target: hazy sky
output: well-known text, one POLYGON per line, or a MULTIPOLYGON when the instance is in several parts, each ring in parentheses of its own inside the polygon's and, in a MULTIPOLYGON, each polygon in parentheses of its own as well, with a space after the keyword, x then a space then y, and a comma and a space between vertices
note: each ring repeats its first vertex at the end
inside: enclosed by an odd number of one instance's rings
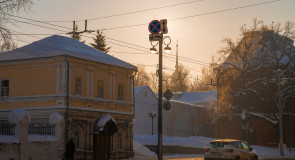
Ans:
MULTIPOLYGON (((199 75, 202 66, 196 61, 201 61, 207 63, 211 61, 211 56, 215 55, 222 45, 221 40, 227 37, 235 39, 239 36, 239 28, 244 24, 250 27, 255 17, 267 24, 279 22, 283 24, 288 20, 294 22, 295 20, 295 0, 282 0, 280 1, 272 0, 170 0, 71 0, 37 0, 29 12, 20 12, 18 16, 41 21, 63 21, 61 22, 46 22, 57 26, 25 20, 21 18, 13 18, 20 21, 24 21, 27 23, 16 22, 14 26, 9 26, 13 30, 21 33, 32 34, 60 34, 66 36, 66 32, 71 30, 74 19, 78 25, 80 29, 84 29, 84 20, 88 18, 88 29, 92 30, 103 29, 108 41, 108 45, 112 47, 109 53, 114 56, 132 64, 144 64, 149 72, 155 72, 158 61, 158 55, 147 54, 151 46, 149 39, 148 23, 153 20, 168 19, 168 35, 172 38, 170 46, 173 51, 169 54, 175 56, 176 50, 176 40, 180 46, 178 50, 179 56, 195 60, 193 63, 179 60, 179 62, 190 68, 192 76, 199 75), (44 27, 33 26, 37 24, 44 27), (123 28, 116 27, 130 26, 123 28)), ((22 40, 30 43, 51 35, 33 35, 40 38, 35 38, 23 35, 16 35, 22 40)), ((166 66, 168 72, 175 68, 175 58, 171 59, 164 57, 164 66, 166 66)), ((82 37, 88 43, 92 42, 91 36, 94 38, 95 34, 84 33, 82 37)), ((17 41, 18 46, 22 46, 28 43, 17 41)))

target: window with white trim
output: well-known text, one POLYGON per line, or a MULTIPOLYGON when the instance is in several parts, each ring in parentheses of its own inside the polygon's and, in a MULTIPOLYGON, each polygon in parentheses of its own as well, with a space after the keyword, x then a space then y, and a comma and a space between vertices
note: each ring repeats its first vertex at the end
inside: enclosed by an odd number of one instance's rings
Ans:
POLYGON ((82 78, 78 77, 76 77, 75 80, 75 95, 82 95, 82 78))
POLYGON ((124 96, 124 86, 123 85, 119 85, 118 88, 118 100, 123 100, 124 96))
POLYGON ((98 81, 98 93, 97 91, 98 95, 98 98, 102 98, 103 100, 104 96, 104 82, 102 81, 98 81))
POLYGON ((74 134, 73 140, 75 145, 75 148, 80 148, 80 138, 79 134, 80 136, 79 131, 75 131, 74 134))
POLYGON ((117 146, 118 150, 122 150, 123 148, 123 139, 121 138, 123 138, 121 133, 118 133, 117 146))
POLYGON ((9 80, 1 80, 0 87, 1 88, 0 97, 8 97, 9 95, 9 80))

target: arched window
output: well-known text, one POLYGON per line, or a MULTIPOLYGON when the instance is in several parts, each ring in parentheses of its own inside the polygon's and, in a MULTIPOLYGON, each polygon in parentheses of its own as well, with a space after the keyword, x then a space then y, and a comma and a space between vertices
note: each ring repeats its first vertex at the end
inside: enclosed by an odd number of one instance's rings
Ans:
POLYGON ((73 136, 74 143, 76 148, 80 148, 80 135, 78 131, 75 131, 74 134, 74 138, 73 136))
POLYGON ((122 134, 120 133, 118 133, 117 146, 118 150, 122 150, 123 148, 123 143, 122 134))

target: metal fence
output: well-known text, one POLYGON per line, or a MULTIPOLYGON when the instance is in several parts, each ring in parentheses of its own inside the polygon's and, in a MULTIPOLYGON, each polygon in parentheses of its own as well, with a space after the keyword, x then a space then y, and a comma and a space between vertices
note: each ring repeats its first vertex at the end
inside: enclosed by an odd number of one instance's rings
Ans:
POLYGON ((55 134, 55 126, 56 126, 55 124, 45 123, 32 123, 29 127, 29 129, 28 134, 31 135, 47 135, 54 136, 55 134))
POLYGON ((0 135, 13 136, 15 136, 15 130, 16 124, 14 123, 9 123, 8 121, 0 120, 0 135))

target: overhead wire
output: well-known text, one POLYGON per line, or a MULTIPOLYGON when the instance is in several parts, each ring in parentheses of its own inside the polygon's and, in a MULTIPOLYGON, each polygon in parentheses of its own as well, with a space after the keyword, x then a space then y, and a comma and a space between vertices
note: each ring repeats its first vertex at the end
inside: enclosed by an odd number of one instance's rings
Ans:
MULTIPOLYGON (((209 63, 200 61, 199 60, 195 60, 190 58, 187 58, 182 56, 178 56, 178 58, 179 60, 191 63, 205 66, 209 66, 209 63)), ((175 58, 176 56, 177 55, 172 55, 166 54, 168 55, 164 55, 164 56, 172 58, 175 58)))
MULTIPOLYGON (((272 0, 274 1, 270 1, 259 3, 249 5, 241 6, 233 8, 216 11, 204 13, 202 14, 195 15, 183 17, 172 19, 173 20, 178 20, 188 18, 197 17, 195 16, 200 16, 217 13, 228 11, 235 10, 243 8, 251 7, 255 6, 260 5, 271 3, 279 1, 282 1, 280 0, 272 0)), ((52 24, 42 21, 35 20, 23 17, 11 15, 9 13, 8 15, 15 17, 20 18, 37 22, 42 23, 47 25, 51 25, 57 27, 71 29, 71 28, 66 27, 58 25, 52 24)), ((12 20, 20 22, 37 26, 49 29, 65 32, 65 31, 50 27, 34 24, 28 22, 12 19, 10 20, 12 20)), ((120 46, 129 48, 138 50, 146 52, 145 51, 145 50, 138 49, 136 48, 123 45, 111 42, 107 42, 115 45, 119 45, 120 46)), ((119 41, 121 40, 110 39, 118 42, 143 48, 142 46, 136 45, 127 42, 119 41)), ((179 57, 186 59, 187 63, 188 62, 192 60, 184 57, 179 57)), ((92 38, 94 37, 83 36, 83 37, 92 38)), ((131 25, 134 26, 139 26, 137 25, 131 25)), ((66 34, 64 33, 58 33, 61 34, 66 34)), ((142 25, 144 24, 140 24, 138 25, 142 25)), ((28 35, 26 34, 25 34, 23 35, 28 35)), ((42 35, 42 34, 38 34, 40 35, 42 35)), ((43 34, 43 35, 45 35, 47 34, 43 34)), ((204 63, 202 62, 201 62, 199 63, 204 63)), ((49 33, 48 35, 50 35, 49 33)), ((106 38, 108 38, 107 36, 106 38)), ((191 63, 193 63, 192 61, 191 63)))
MULTIPOLYGON (((153 8, 145 9, 134 11, 122 13, 116 14, 105 16, 98 17, 94 18, 90 18, 86 20, 90 21, 96 20, 109 18, 116 17, 126 15, 138 13, 150 11, 166 8, 178 6, 183 5, 189 4, 197 2, 200 2, 204 0, 192 0, 194 1, 190 1, 174 4, 163 6, 153 8)), ((63 20, 59 21, 42 21, 45 22, 71 22, 73 21, 66 20, 63 20)), ((86 19, 81 20, 77 20, 76 22, 80 22, 85 20, 86 19)))
MULTIPOLYGON (((282 0, 273 0, 271 1, 270 1, 258 3, 248 5, 240 6, 232 8, 224 9, 216 11, 208 12, 203 13, 194 15, 181 17, 172 19, 169 20, 173 21, 180 20, 190 18, 201 16, 213 14, 224 12, 235 10, 246 8, 262 5, 263 5, 276 2, 280 1, 282 0)), ((140 26, 147 25, 150 23, 144 23, 140 24, 136 24, 132 25, 122 26, 107 28, 103 28, 102 30, 110 30, 126 28, 140 26)))
MULTIPOLYGON (((187 66, 186 65, 182 65, 189 69, 197 72, 202 72, 200 71, 195 69, 187 66)), ((175 61, 168 57, 165 57, 164 55, 164 57, 173 62, 175 62, 175 61)))
MULTIPOLYGON (((260 5, 276 2, 282 0, 273 0, 275 1, 270 1, 259 3, 248 5, 238 7, 227 9, 211 12, 201 14, 190 16, 180 18, 172 19, 173 20, 177 20, 185 18, 190 18, 192 17, 204 15, 216 13, 227 11, 234 10, 242 8, 250 7, 260 5)), ((37 20, 32 19, 19 16, 15 16, 10 14, 6 14, 15 17, 20 18, 37 22, 42 23, 49 25, 51 25, 64 28, 71 29, 71 28, 66 27, 53 24, 37 20)), ((123 43, 130 45, 131 45, 143 48, 142 47, 142 46, 135 45, 127 42, 125 42, 111 38, 106 37, 106 38, 123 43)), ((45 27, 45 28, 57 30, 58 29, 56 29, 49 27, 38 25, 37 26, 41 27, 45 27)), ((27 22, 26 22, 17 20, 17 21, 33 25, 35 25, 27 22)), ((112 44, 119 45, 115 43, 114 43, 112 44)), ((83 36, 89 38, 91 37, 83 36)), ((131 25, 134 26, 138 26, 136 25, 131 25)), ((146 22, 145 25, 147 24, 146 22)), ((141 23, 140 25, 142 25, 141 23)), ((59 31, 61 31, 60 29, 59 31)))
MULTIPOLYGON (((23 23, 36 26, 45 28, 58 31, 63 32, 65 33, 58 33, 61 34, 65 34, 69 32, 66 30, 62 30, 46 26, 41 25, 28 22, 15 19, 9 18, 8 19, 10 20, 23 23)), ((71 28, 62 26, 49 23, 37 20, 31 19, 32 18, 27 18, 19 16, 12 15, 7 13, 3 13, 5 14, 6 14, 10 16, 23 19, 32 21, 44 24, 53 26, 62 28, 67 29, 73 29, 71 28)), ((118 40, 117 40, 113 38, 105 37, 108 39, 119 42, 134 46, 142 48, 144 47, 140 46, 139 46, 135 44, 130 44, 132 43, 125 42, 118 40)), ((87 37, 89 36, 82 35, 83 37, 90 38, 94 38, 92 37, 87 37)), ((38 34, 41 35, 47 35, 45 34, 38 34)), ((112 43, 116 45, 118 44, 114 43, 112 43)), ((4 12, 0 12, 2 13, 4 12)), ((48 35, 50 35, 49 33, 48 35)))

